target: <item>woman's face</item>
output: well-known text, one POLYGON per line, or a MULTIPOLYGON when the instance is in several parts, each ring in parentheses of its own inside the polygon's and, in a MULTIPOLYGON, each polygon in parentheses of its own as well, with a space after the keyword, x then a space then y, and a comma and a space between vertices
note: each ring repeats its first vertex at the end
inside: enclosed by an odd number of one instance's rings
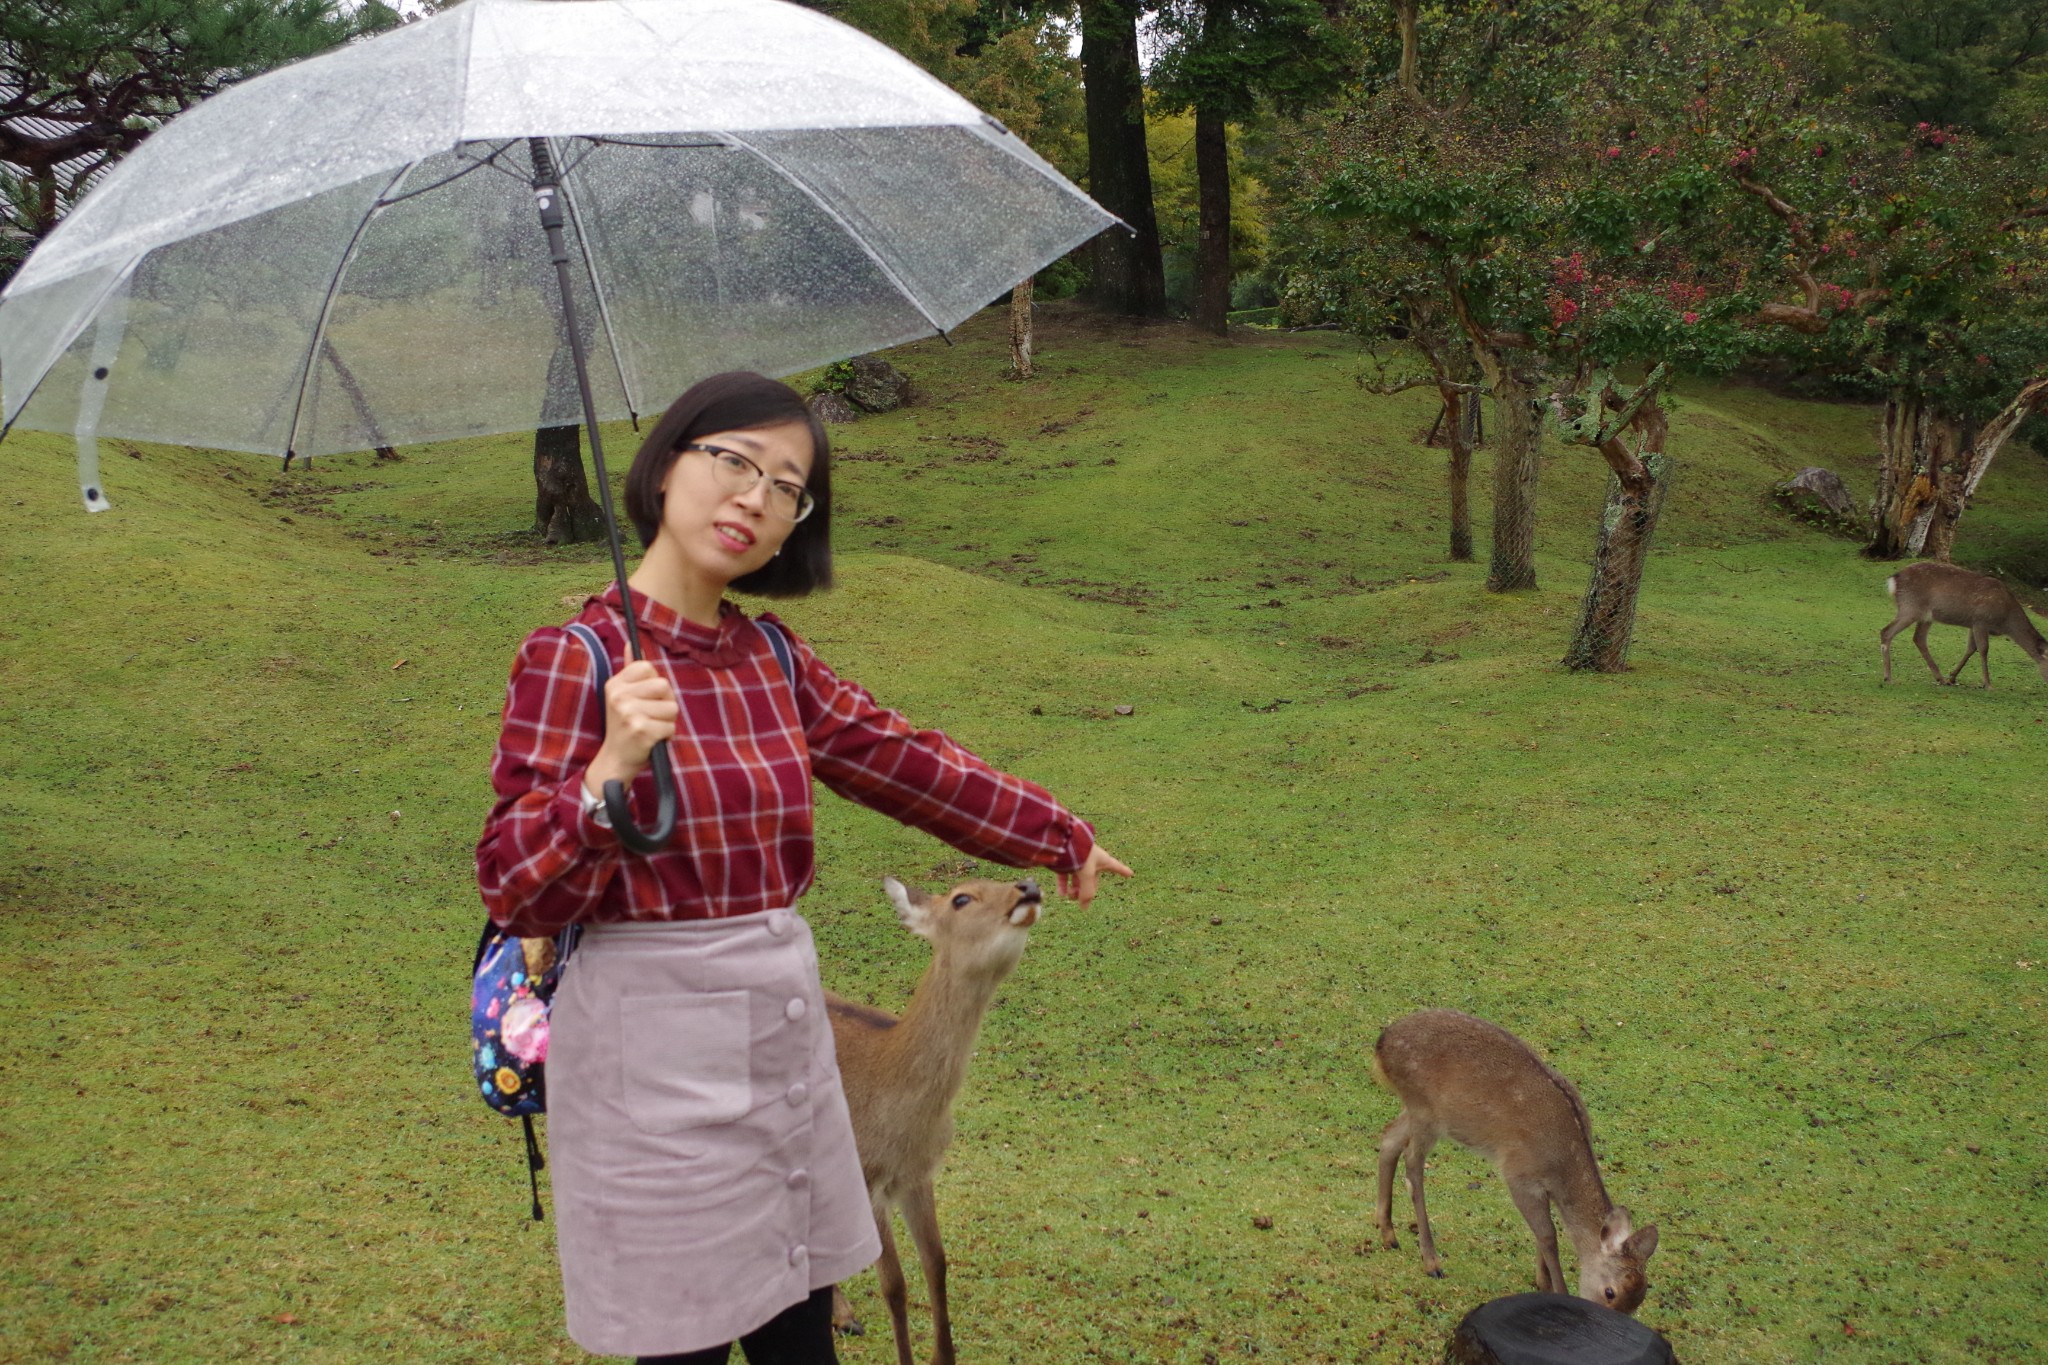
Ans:
POLYGON ((660 537, 672 541, 672 552, 723 585, 767 565, 794 529, 785 497, 778 494, 775 484, 805 487, 814 456, 809 426, 795 422, 773 426, 721 432, 693 437, 678 456, 662 485, 663 501, 660 537), (765 476, 755 480, 753 470, 740 465, 733 457, 749 462, 765 476), (715 447, 717 454, 687 447, 715 447))

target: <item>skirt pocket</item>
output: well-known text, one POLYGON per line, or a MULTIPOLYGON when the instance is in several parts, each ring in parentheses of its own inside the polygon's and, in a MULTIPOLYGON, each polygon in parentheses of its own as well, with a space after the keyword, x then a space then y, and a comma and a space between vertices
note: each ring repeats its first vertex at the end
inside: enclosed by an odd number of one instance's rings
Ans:
POLYGON ((750 993, 739 991, 621 997, 620 1004, 621 1073, 624 1105, 635 1126, 648 1133, 666 1133, 733 1121, 747 1114, 750 1101, 750 993))

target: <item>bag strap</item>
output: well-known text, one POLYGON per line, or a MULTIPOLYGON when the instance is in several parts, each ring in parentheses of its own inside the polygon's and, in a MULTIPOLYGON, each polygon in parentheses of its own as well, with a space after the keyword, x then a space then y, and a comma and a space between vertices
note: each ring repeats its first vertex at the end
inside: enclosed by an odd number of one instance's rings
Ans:
POLYGON ((591 657, 595 673, 595 685, 601 700, 604 689, 610 678, 612 670, 608 652, 590 626, 579 621, 568 624, 564 629, 578 639, 591 657))
POLYGON ((755 624, 766 638, 784 676, 794 694, 796 687, 796 672, 792 649, 788 636, 778 623, 757 620, 755 624))

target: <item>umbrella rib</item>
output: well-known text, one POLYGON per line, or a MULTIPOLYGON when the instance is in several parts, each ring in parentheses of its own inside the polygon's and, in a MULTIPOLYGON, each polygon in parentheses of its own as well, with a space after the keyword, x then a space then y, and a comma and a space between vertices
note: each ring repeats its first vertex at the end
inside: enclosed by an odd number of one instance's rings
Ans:
POLYGON ((287 462, 295 452, 312 371, 326 336, 328 324, 341 281, 356 254, 368 226, 382 211, 384 198, 422 163, 414 160, 401 168, 372 202, 359 221, 337 265, 323 300, 301 372, 293 413, 285 444, 287 462))
MULTIPOLYGON (((575 230, 576 237, 597 306, 599 316, 634 426, 638 427, 639 406, 631 388, 623 362, 605 291, 597 271, 588 233, 585 228, 574 191, 570 184, 569 168, 565 168, 559 175, 565 211, 575 230)), ((558 162, 562 159, 558 148, 555 153, 558 162)))
MULTIPOLYGON (((509 143, 499 148, 489 157, 471 160, 469 165, 439 180, 395 196, 381 196, 377 202, 379 208, 388 207, 425 194, 455 182, 480 169, 495 166, 496 157, 509 147, 509 143)), ((462 155, 459 147, 456 155, 462 155)))
POLYGON ((950 341, 946 336, 947 329, 938 322, 901 277, 868 243, 839 210, 805 180, 771 155, 738 134, 726 133, 734 142, 748 150, 807 197, 836 223, 849 239, 862 250, 904 298, 912 304, 937 335, 950 341))

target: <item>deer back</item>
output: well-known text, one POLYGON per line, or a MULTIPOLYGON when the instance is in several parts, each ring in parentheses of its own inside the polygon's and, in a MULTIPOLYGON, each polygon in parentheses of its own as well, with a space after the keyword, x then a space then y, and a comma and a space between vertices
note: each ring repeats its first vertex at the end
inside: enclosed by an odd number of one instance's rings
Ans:
POLYGON ((1592 1151, 1590 1118, 1574 1084, 1542 1060, 1528 1044, 1498 1025, 1458 1011, 1431 1008, 1397 1019, 1382 1032, 1375 1049, 1374 1074, 1399 1096, 1411 1119, 1491 1158, 1507 1170, 1588 1176, 1597 1186, 1599 1178, 1592 1151))

